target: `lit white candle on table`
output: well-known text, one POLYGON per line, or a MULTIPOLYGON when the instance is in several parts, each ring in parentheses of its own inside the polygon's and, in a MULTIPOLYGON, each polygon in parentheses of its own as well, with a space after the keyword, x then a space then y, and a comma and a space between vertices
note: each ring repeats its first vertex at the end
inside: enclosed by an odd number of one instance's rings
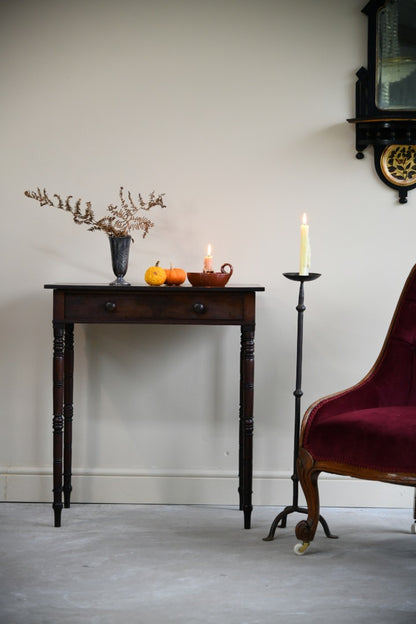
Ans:
POLYGON ((210 245, 209 243, 207 251, 207 255, 204 258, 203 272, 212 272, 213 270, 212 265, 213 267, 212 261, 213 263, 211 243, 210 245))
POLYGON ((311 254, 309 236, 309 226, 307 223, 307 216, 305 212, 303 215, 301 227, 301 233, 300 256, 300 263, 299 274, 305 276, 309 275, 310 264, 311 254))

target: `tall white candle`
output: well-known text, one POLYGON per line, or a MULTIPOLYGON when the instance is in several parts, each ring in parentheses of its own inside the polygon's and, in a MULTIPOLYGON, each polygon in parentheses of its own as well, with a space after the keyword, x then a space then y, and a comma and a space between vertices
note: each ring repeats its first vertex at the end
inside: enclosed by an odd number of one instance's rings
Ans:
POLYGON ((210 243, 207 250, 207 254, 204 258, 203 272, 212 272, 213 270, 212 265, 213 267, 212 248, 210 243))
POLYGON ((301 229, 300 234, 301 234, 300 253, 300 262, 299 275, 309 275, 310 263, 311 257, 311 253, 309 235, 309 226, 307 223, 307 216, 304 212, 302 219, 301 229))

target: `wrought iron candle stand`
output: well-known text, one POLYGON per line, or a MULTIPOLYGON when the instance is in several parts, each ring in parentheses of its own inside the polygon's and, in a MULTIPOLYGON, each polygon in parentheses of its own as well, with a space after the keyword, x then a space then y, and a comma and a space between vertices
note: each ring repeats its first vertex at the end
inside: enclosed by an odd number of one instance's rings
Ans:
MULTIPOLYGON (((299 481, 297 469, 300 429, 301 398, 303 394, 301 389, 302 381, 302 361, 303 339, 303 315, 305 310, 304 299, 304 282, 316 280, 322 274, 316 273, 311 273, 308 275, 301 275, 298 273, 284 273, 283 275, 288 279, 299 282, 299 289, 298 304, 296 308, 298 313, 297 326, 297 347, 296 370, 296 388, 294 392, 295 400, 295 415, 294 438, 293 461, 293 473, 291 478, 293 483, 293 494, 292 505, 286 506, 283 511, 278 514, 271 525, 268 536, 264 538, 264 541, 272 541, 277 527, 282 528, 286 528, 287 518, 288 515, 295 512, 306 514, 309 513, 307 509, 299 506, 298 500, 299 492, 299 481)), ((330 531, 327 523, 323 517, 318 516, 327 537, 332 538, 337 538, 330 531)))

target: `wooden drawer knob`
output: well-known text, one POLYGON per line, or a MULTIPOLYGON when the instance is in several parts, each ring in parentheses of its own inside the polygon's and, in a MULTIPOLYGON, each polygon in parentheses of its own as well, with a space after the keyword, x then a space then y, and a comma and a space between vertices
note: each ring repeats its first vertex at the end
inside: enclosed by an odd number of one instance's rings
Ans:
POLYGON ((206 309, 203 303, 194 303, 193 305, 193 309, 195 313, 200 314, 204 313, 206 309))
POLYGON ((106 301, 105 306, 106 311, 110 312, 114 312, 116 309, 116 304, 113 302, 107 302, 106 301))

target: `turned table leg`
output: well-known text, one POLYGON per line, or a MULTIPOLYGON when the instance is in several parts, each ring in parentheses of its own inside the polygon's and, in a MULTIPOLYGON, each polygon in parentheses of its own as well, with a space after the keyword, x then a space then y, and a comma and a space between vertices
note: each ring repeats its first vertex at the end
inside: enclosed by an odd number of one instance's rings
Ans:
POLYGON ((240 372, 240 401, 239 424, 239 484, 240 508, 243 512, 244 516, 244 528, 249 529, 251 525, 252 501, 252 481, 253 459, 253 409, 254 387, 254 324, 241 326, 240 372))
POLYGON ((62 495, 62 454, 63 432, 64 379, 64 324, 54 322, 53 325, 53 428, 53 504, 55 527, 61 527, 62 495))
POLYGON ((74 359, 74 324, 66 324, 65 329, 64 373, 64 435, 63 446, 64 450, 63 481, 64 507, 69 509, 70 505, 70 499, 72 488, 71 482, 72 474, 72 431, 73 409, 73 381, 74 359))

